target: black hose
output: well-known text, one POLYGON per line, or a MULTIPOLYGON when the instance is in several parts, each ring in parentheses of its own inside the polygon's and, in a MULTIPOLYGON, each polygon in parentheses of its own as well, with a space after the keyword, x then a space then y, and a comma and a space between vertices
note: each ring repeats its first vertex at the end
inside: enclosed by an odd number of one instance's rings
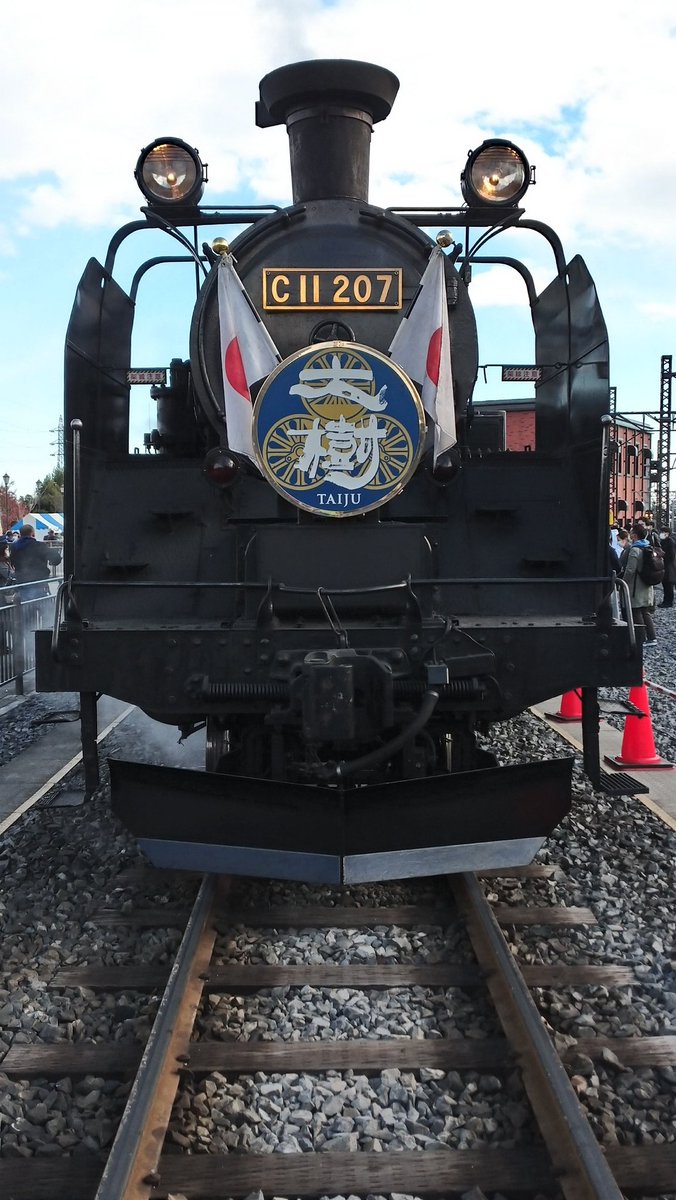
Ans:
POLYGON ((428 722, 440 698, 440 692, 435 689, 430 689, 425 692, 419 712, 413 720, 392 740, 378 749, 349 762, 344 761, 326 768, 326 777, 342 780, 349 777, 362 770, 369 769, 388 759, 416 736, 428 722))

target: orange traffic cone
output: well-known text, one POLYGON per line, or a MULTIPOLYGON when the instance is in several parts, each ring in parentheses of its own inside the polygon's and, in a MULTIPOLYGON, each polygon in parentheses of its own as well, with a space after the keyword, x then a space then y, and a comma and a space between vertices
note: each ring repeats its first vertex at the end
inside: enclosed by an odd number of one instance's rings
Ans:
POLYGON ((548 713, 547 716, 556 721, 564 722, 581 721, 582 717, 582 706, 581 691, 577 689, 568 692, 563 695, 561 699, 559 712, 555 713, 548 713))
POLYGON ((626 719, 621 751, 618 757, 605 756, 605 761, 613 766, 621 768, 629 767, 633 768, 650 769, 660 768, 673 769, 674 764, 666 761, 656 754, 650 713, 647 687, 644 682, 641 686, 630 689, 628 700, 644 714, 640 716, 629 714, 626 719))

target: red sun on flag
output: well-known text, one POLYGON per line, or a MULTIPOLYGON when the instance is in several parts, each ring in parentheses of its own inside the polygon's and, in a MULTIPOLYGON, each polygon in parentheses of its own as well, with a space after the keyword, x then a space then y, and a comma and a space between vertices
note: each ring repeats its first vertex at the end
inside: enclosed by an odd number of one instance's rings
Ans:
POLYGON ((232 388, 244 398, 249 401, 251 399, 238 340, 235 336, 228 344, 224 358, 224 366, 226 379, 232 388))
POLYGON ((426 364, 426 373, 435 385, 438 385, 440 372, 442 333, 442 329, 440 326, 432 335, 429 342, 426 364))

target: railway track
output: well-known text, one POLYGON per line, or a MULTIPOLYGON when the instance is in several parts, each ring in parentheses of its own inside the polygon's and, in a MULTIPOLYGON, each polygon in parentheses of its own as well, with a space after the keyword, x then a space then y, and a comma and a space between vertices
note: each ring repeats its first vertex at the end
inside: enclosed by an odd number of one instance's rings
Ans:
MULTIPOLYGON (((234 888, 209 876, 202 880, 192 911, 159 908, 100 911, 93 919, 102 925, 184 926, 185 932, 171 971, 153 966, 86 966, 58 972, 49 986, 113 991, 165 989, 145 1052, 133 1046, 68 1044, 13 1046, 1 1066, 12 1077, 106 1075, 134 1077, 129 1097, 107 1164, 86 1156, 0 1161, 0 1195, 11 1200, 117 1200, 242 1197, 258 1190, 269 1196, 303 1197, 354 1194, 458 1195, 473 1188, 523 1196, 539 1193, 568 1200, 617 1200, 625 1194, 656 1195, 672 1188, 676 1173, 676 1144, 600 1149, 529 993, 532 987, 632 986, 633 971, 623 966, 569 965, 517 966, 500 927, 533 924, 557 927, 594 923, 589 909, 488 904, 480 879, 462 875, 443 887, 435 904, 389 907, 341 905, 339 891, 335 903, 238 909, 234 888), (452 1150, 447 1147, 379 1154, 369 1150, 264 1154, 180 1153, 167 1139, 175 1098, 186 1082, 215 1073, 230 1077, 275 1073, 384 1072, 512 1072, 518 1065, 542 1142, 504 1150, 498 1145, 452 1150), (461 988, 479 996, 489 991, 504 1034, 498 1038, 363 1038, 295 1042, 194 1040, 194 1025, 203 995, 293 987, 386 989, 405 987, 461 988), (457 922, 459 913, 470 937, 474 961, 422 963, 247 963, 219 960, 214 951, 220 930, 235 928, 361 930, 384 925, 417 929, 457 922)), ((583 1053, 597 1060, 610 1050, 625 1067, 676 1063, 676 1037, 579 1040, 567 1055, 583 1053)), ((557 869, 531 866, 514 874, 546 877, 557 869)))

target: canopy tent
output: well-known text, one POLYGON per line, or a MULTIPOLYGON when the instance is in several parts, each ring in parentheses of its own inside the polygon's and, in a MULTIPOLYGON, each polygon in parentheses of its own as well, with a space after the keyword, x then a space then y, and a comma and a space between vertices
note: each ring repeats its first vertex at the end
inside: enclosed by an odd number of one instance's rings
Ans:
POLYGON ((35 528, 37 540, 43 540, 46 534, 51 531, 63 538, 64 513, 39 513, 31 512, 9 526, 13 530, 20 530, 24 524, 31 524, 35 528))

